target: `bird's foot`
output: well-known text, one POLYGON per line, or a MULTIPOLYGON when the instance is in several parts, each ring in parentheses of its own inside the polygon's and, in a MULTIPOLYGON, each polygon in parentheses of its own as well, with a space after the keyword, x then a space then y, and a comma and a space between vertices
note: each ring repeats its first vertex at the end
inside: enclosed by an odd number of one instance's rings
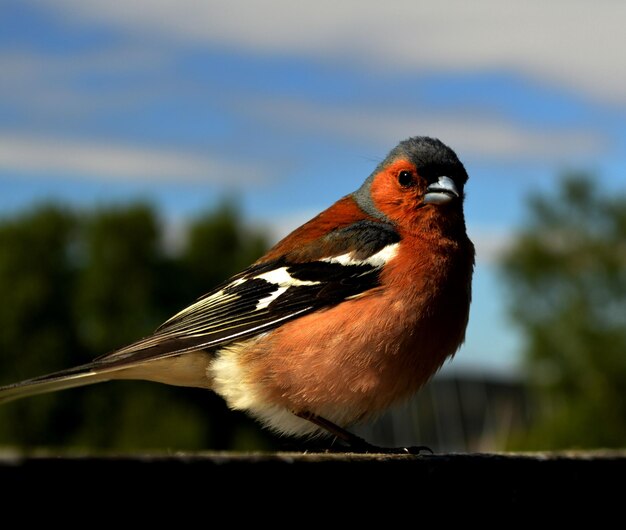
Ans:
POLYGON ((353 435, 353 438, 348 443, 345 450, 349 452, 364 454, 387 454, 410 455, 419 455, 427 452, 433 455, 433 451, 429 447, 425 446, 395 447, 385 447, 374 445, 359 437, 353 435))
POLYGON ((297 412, 296 415, 317 425, 336 437, 337 440, 341 442, 342 446, 335 446, 327 452, 350 452, 364 454, 393 454, 416 455, 426 452, 433 454, 432 450, 425 446, 400 447, 394 448, 381 447, 371 444, 362 438, 331 422, 320 416, 306 412, 297 412))

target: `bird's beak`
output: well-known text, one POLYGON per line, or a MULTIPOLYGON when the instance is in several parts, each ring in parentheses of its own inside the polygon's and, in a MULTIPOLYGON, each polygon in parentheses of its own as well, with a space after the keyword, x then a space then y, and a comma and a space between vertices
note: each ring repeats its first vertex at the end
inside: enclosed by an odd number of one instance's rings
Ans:
POLYGON ((450 177, 444 176, 440 176, 438 180, 427 187, 423 202, 426 204, 445 204, 455 198, 459 198, 459 193, 455 183, 450 177))

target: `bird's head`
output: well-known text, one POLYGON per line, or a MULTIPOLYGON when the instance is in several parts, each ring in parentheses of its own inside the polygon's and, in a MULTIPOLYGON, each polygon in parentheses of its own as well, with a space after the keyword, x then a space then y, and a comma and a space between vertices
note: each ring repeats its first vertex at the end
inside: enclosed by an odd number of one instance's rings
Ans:
POLYGON ((462 216, 462 207, 464 196, 464 186, 468 178, 465 168, 453 151, 437 139, 426 137, 413 137, 403 141, 391 151, 359 189, 353 195, 355 202, 369 215, 401 226, 415 223, 427 216, 440 213, 449 217, 462 216))

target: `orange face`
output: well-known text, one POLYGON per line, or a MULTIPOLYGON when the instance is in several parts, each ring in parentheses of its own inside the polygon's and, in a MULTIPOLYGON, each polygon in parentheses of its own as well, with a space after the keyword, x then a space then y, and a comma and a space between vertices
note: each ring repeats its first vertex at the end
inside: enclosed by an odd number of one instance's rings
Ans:
POLYGON ((371 198, 376 206, 393 221, 397 221, 420 204, 420 198, 424 196, 426 182, 420 178, 414 165, 406 160, 399 160, 386 168, 374 178, 370 188, 371 198))
POLYGON ((443 202, 434 203, 427 200, 426 195, 442 195, 435 192, 433 187, 437 186, 438 178, 450 179, 442 175, 428 178, 420 174, 413 163, 405 159, 400 159, 385 167, 373 180, 370 189, 371 198, 375 206, 391 220, 400 226, 407 226, 415 223, 422 215, 421 209, 425 207, 429 210, 434 209, 456 205, 460 208, 461 200, 458 194, 455 198, 450 190, 450 199, 443 202))

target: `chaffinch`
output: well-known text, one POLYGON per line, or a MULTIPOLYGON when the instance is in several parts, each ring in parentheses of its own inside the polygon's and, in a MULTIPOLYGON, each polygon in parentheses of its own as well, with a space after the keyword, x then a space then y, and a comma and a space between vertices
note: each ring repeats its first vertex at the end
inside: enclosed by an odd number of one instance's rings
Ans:
POLYGON ((437 139, 415 136, 399 143, 354 194, 347 195, 281 240, 260 259, 166 321, 152 335, 81 366, 0 388, 0 403, 35 394, 116 379, 140 379, 210 389, 222 396, 231 408, 245 411, 278 433, 297 436, 331 433, 357 448, 369 446, 344 428, 378 414, 389 406, 414 394, 462 344, 468 320, 475 250, 466 233, 463 210, 464 186, 469 176, 454 152, 437 139))

